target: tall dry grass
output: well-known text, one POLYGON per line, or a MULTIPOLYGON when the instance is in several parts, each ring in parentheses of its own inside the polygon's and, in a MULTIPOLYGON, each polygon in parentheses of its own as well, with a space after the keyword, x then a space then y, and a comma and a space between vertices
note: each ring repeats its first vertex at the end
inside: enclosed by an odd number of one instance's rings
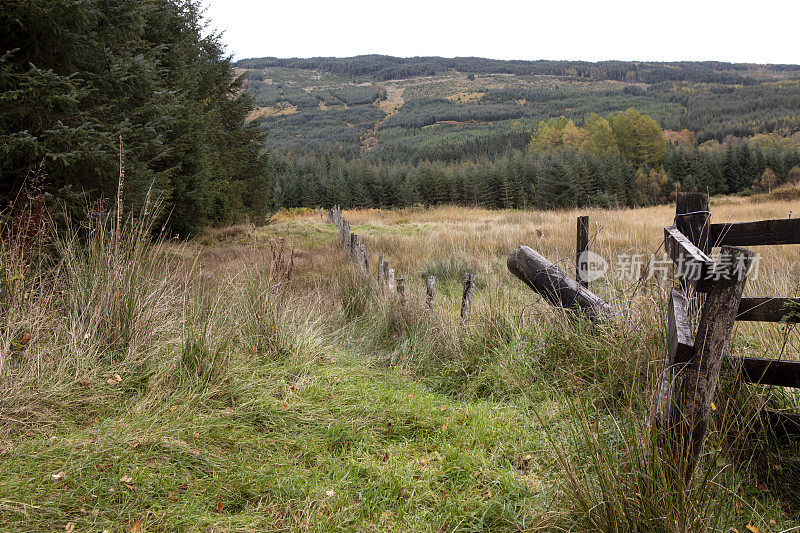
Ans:
MULTIPOLYGON (((117 220, 116 214, 96 210, 82 225, 59 232, 54 225, 41 226, 36 247, 23 239, 7 239, 2 250, 0 317, 0 430, 6 439, 48 431, 130 410, 143 420, 139 433, 172 434, 159 424, 188 424, 171 413, 175 405, 214 406, 212 413, 197 408, 184 417, 221 418, 220 427, 267 435, 254 450, 229 441, 224 429, 207 437, 206 446, 228 449, 268 466, 248 471, 260 480, 224 500, 251 510, 235 528, 256 531, 258 513, 303 530, 342 524, 310 523, 308 516, 334 511, 319 503, 333 480, 355 480, 335 513, 363 507, 365 529, 381 527, 383 510, 397 518, 397 529, 528 529, 616 531, 744 531, 747 524, 766 530, 791 527, 800 512, 791 490, 799 469, 786 459, 793 449, 764 430, 757 415, 764 405, 784 407, 795 401, 792 393, 738 384, 733 367, 717 399, 717 408, 695 484, 684 486, 678 467, 663 455, 651 417, 657 380, 665 353, 665 311, 669 279, 656 278, 631 291, 633 281, 601 280, 591 286, 623 311, 619 322, 597 325, 539 300, 506 270, 505 259, 516 246, 526 243, 571 271, 576 211, 544 212, 498 211, 444 207, 430 210, 358 211, 345 213, 374 259, 381 252, 405 279, 409 300, 405 306, 360 275, 340 250, 335 232, 312 212, 281 214, 266 228, 242 226, 183 244, 155 238, 147 216, 117 220), (462 271, 474 271, 479 279, 472 321, 466 328, 458 320, 462 271), (400 442, 430 454, 441 470, 413 459, 422 471, 389 456, 400 442), (439 277, 436 309, 431 313, 422 304, 426 274, 439 277), (462 406, 458 415, 445 420, 446 401, 462 406), (274 464, 261 456, 264 445, 278 458, 274 464), (319 476, 306 494, 302 477, 319 476), (519 501, 536 501, 536 509, 520 508, 519 501), (413 511, 414 522, 403 522, 403 513, 413 511), (282 461, 302 474, 280 470, 282 461)), ((590 210, 592 249, 609 258, 621 253, 655 254, 673 212, 669 206, 632 210, 590 210)), ((800 260, 797 246, 765 248, 759 279, 747 286, 750 295, 796 294, 800 260)), ((730 352, 797 356, 800 339, 789 325, 739 325, 730 352)), ((731 199, 714 202, 711 215, 716 222, 786 216, 795 204, 731 199)), ((165 454, 174 453, 174 437, 158 437, 165 454)), ((165 500, 159 491, 147 505, 165 500)))

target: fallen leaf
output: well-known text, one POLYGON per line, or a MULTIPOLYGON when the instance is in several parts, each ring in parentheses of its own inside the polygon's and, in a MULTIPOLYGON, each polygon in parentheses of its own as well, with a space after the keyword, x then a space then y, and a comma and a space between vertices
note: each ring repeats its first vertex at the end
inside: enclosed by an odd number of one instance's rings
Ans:
POLYGON ((75 528, 75 524, 73 522, 69 522, 65 525, 65 529, 64 527, 66 533, 73 533, 75 528))
POLYGON ((90 389, 91 385, 90 381, 86 380, 78 380, 77 383, 82 386, 90 389))
POLYGON ((131 490, 134 490, 134 487, 133 486, 129 484, 125 484, 126 487, 131 490))
POLYGON ((141 533, 142 529, 140 523, 138 519, 136 519, 130 528, 130 533, 141 533))
POLYGON ((118 382, 112 378, 108 378, 106 381, 107 383, 111 385, 114 385, 118 382))
POLYGON ((714 411, 717 409, 713 401, 711 404, 711 408, 713 412, 714 411))
POLYGON ((746 527, 746 529, 752 533, 759 533, 759 528, 755 526, 748 524, 746 527))
POLYGON ((120 477, 120 482, 125 483, 129 483, 132 481, 132 477, 127 475, 120 477))
POLYGON ((215 509, 217 513, 221 513, 223 510, 224 506, 222 502, 217 502, 215 509))
POLYGON ((121 382, 122 380, 121 376, 118 374, 114 374, 113 377, 116 382, 121 382))

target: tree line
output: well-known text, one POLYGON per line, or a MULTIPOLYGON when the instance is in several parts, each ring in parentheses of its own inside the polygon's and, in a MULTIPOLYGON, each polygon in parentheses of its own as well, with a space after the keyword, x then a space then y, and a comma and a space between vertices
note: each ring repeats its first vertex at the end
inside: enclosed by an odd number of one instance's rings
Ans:
POLYGON ((687 130, 665 134, 652 118, 631 109, 607 116, 590 115, 582 128, 565 118, 543 121, 529 138, 529 148, 453 162, 439 161, 388 161, 366 158, 344 158, 330 155, 273 153, 272 160, 275 176, 273 195, 277 207, 309 207, 338 204, 345 208, 383 208, 419 205, 457 204, 499 208, 536 208, 545 209, 588 206, 615 207, 648 205, 670 201, 678 190, 709 192, 713 195, 767 191, 788 181, 800 182, 800 136, 785 137, 777 134, 766 134, 748 139, 730 138, 722 142, 712 141, 698 145, 692 133, 687 130))
POLYGON ((233 67, 216 35, 205 36, 199 0, 150 0, 146 2, 95 0, 6 0, 0 13, 0 204, 7 206, 34 171, 41 179, 46 195, 80 213, 89 201, 116 196, 121 148, 124 153, 124 206, 132 213, 138 212, 148 196, 165 201, 164 216, 173 232, 183 236, 205 225, 230 223, 244 216, 263 218, 271 208, 271 170, 263 150, 263 134, 246 118, 252 107, 251 96, 241 93, 242 80, 234 78, 233 67))

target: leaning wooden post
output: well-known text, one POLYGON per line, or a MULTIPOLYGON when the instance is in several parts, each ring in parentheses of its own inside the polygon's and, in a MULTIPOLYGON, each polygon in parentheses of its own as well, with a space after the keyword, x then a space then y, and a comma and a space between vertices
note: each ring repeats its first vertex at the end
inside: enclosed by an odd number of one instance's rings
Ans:
POLYGON ((753 253, 743 248, 724 246, 721 251, 719 266, 714 273, 716 278, 704 304, 694 343, 691 361, 683 371, 678 401, 674 407, 673 418, 677 442, 681 443, 687 454, 686 479, 690 480, 705 438, 712 402, 718 383, 723 358, 736 318, 753 253))
POLYGON ((426 280, 426 304, 431 311, 434 311, 435 295, 436 276, 429 276, 426 280))
POLYGON ((588 227, 588 216, 578 216, 577 221, 576 258, 576 281, 585 288, 589 287, 588 277, 587 256, 584 252, 588 251, 589 240, 588 227))
MULTIPOLYGON (((386 280, 387 286, 387 290, 390 295, 394 293, 396 285, 395 278, 395 270, 389 267, 387 270, 386 280)), ((387 264, 389 263, 384 263, 387 264)))
POLYGON ((567 308, 576 308, 585 312, 592 318, 614 316, 618 312, 601 298, 579 284, 565 272, 529 247, 520 245, 507 259, 507 266, 509 271, 554 305, 567 308))
POLYGON ((471 314, 471 307, 474 290, 474 274, 467 272, 464 278, 464 288, 462 297, 461 314, 461 321, 463 325, 467 325, 469 323, 471 314))
POLYGON ((377 281, 379 289, 383 291, 384 277, 384 271, 385 267, 384 254, 380 253, 378 256, 378 262, 376 276, 377 281))
POLYGON ((398 299, 401 304, 405 304, 404 278, 397 278, 396 283, 396 288, 398 299))

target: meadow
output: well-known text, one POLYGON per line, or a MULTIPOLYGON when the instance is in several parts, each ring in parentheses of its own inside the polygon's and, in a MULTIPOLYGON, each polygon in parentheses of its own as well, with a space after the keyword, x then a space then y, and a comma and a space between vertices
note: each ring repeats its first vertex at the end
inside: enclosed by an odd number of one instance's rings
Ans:
MULTIPOLYGON (((622 311, 618 321, 599 325, 547 304, 506 271, 505 259, 523 243, 572 272, 576 215, 590 215, 591 249, 608 258, 631 253, 659 257, 664 226, 672 223, 674 205, 638 209, 562 211, 486 210, 462 207, 355 210, 344 213, 374 259, 381 252, 405 280, 406 305, 363 278, 340 248, 336 229, 313 210, 280 211, 266 226, 241 225, 209 231, 190 241, 150 240, 150 216, 125 221, 97 211, 79 227, 57 230, 47 222, 19 225, 2 244, 0 309, 0 529, 8 531, 580 531, 793 531, 800 522, 800 498, 795 490, 800 468, 798 443, 773 435, 758 416, 763 407, 799 409, 796 392, 740 383, 730 364, 715 403, 714 417, 695 482, 686 486, 677 467, 662 455, 652 421, 656 384, 664 359, 669 276, 595 281, 590 288, 622 311), (462 276, 468 270, 477 276, 472 322, 464 327, 458 320, 462 276), (434 313, 424 306, 424 277, 437 276, 437 298, 434 313)), ((799 295, 800 246, 763 247, 758 278, 747 283, 746 295, 799 295)), ((794 325, 737 323, 729 353, 798 359, 800 339, 794 325)), ((800 212, 799 201, 722 197, 711 200, 714 222, 782 218, 800 212)))

